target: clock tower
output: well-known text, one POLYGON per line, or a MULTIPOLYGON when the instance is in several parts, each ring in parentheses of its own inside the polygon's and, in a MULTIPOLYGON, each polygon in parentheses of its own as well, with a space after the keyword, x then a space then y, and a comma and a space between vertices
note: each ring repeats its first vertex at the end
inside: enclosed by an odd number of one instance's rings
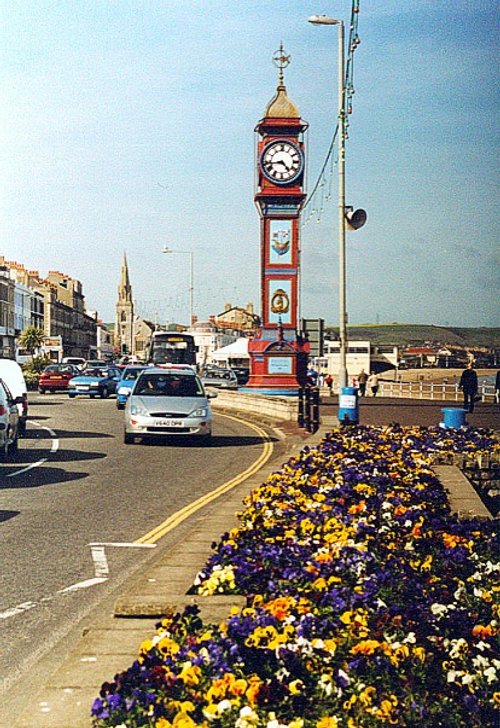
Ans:
POLYGON ((284 82, 283 70, 291 62, 282 45, 272 58, 279 71, 277 91, 255 129, 257 138, 256 185, 255 201, 260 217, 261 284, 261 328, 255 338, 249 341, 250 376, 246 389, 277 395, 296 394, 299 387, 305 383, 309 344, 298 336, 300 251, 300 213, 306 197, 304 190, 305 158, 304 133, 308 125, 301 119, 297 106, 289 99, 284 82))

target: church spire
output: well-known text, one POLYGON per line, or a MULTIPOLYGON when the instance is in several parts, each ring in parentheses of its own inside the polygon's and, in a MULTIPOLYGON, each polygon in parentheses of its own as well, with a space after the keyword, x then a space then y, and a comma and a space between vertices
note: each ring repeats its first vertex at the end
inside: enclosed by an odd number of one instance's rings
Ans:
POLYGON ((132 302, 132 290, 130 282, 126 254, 124 253, 118 290, 118 294, 119 300, 123 301, 132 302))

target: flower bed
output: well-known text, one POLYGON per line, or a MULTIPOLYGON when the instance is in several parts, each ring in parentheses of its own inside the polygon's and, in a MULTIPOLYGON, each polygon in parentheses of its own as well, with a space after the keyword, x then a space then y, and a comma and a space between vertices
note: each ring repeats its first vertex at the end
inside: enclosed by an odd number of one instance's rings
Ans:
POLYGON ((244 728, 368 728, 385 724, 401 726, 493 726, 500 705, 498 643, 498 535, 493 521, 460 520, 450 515, 445 493, 429 466, 433 458, 460 452, 497 452, 500 444, 486 431, 362 426, 345 428, 328 435, 316 449, 305 448, 249 495, 238 528, 225 535, 195 583, 200 594, 247 593, 248 606, 218 625, 203 625, 194 607, 161 622, 154 638, 143 643, 134 665, 104 685, 92 708, 94 726, 124 726, 244 728))

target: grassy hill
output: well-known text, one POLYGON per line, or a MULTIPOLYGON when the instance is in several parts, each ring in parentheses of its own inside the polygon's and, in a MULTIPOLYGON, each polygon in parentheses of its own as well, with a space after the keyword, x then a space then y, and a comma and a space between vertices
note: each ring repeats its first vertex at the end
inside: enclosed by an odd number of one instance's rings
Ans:
MULTIPOLYGON (((493 328, 479 327, 475 328, 455 327, 446 327, 430 325, 391 323, 393 324, 365 324, 348 326, 348 338, 352 340, 369 340, 374 343, 381 344, 393 344, 401 346, 418 345, 424 342, 437 343, 450 346, 500 348, 500 328, 493 328)), ((326 327, 327 332, 338 335, 338 327, 326 327)))

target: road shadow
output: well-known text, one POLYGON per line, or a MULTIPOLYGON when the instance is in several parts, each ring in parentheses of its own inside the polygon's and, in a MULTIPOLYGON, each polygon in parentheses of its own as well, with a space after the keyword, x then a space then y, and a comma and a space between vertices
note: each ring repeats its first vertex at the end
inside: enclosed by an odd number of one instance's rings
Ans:
POLYGON ((56 468, 48 467, 38 468, 16 475, 12 474, 20 467, 16 466, 9 468, 2 468, 0 480, 0 490, 35 488, 54 484, 65 483, 86 478, 89 474, 86 472, 70 472, 60 468, 56 468), (9 470, 13 476, 9 478, 9 470))
MULTIPOLYGON (((82 431, 62 430, 58 429, 55 430, 57 439, 84 438, 112 438, 116 436, 108 433, 87 431, 82 431)), ((52 436, 46 433, 44 437, 51 438, 52 436)))
MULTIPOLYGON (((199 442, 196 437, 182 436, 169 436, 161 437, 155 436, 149 439, 146 438, 140 441, 144 446, 172 446, 180 448, 187 448, 191 449, 196 448, 204 449, 209 448, 236 447, 247 447, 262 444, 262 437, 249 435, 248 436, 232 435, 234 436, 213 435, 209 441, 203 442, 199 442)), ((276 442, 279 438, 269 437, 270 442, 276 442)), ((135 442, 139 443, 139 439, 135 442)))
POLYGON ((55 452, 48 451, 46 448, 37 448, 23 449, 21 444, 18 451, 14 454, 9 456, 8 460, 6 461, 8 465, 14 465, 21 467, 37 462, 42 459, 49 458, 51 463, 66 462, 74 462, 78 461, 102 459, 106 457, 106 453, 93 451, 65 450, 59 450, 55 452))
POLYGON ((4 522, 11 519, 20 514, 20 511, 16 511, 0 510, 0 523, 4 522))

